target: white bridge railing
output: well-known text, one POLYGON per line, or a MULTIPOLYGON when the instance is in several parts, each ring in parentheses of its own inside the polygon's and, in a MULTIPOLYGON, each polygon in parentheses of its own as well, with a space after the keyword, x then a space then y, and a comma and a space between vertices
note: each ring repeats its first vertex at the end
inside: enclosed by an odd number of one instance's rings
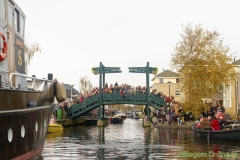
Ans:
POLYGON ((9 84, 11 88, 18 88, 20 90, 30 90, 28 89, 35 90, 42 90, 44 86, 45 82, 50 82, 53 80, 42 79, 35 77, 31 77, 23 74, 15 73, 11 73, 9 76, 9 84), (15 79, 15 86, 13 86, 13 76, 15 79))

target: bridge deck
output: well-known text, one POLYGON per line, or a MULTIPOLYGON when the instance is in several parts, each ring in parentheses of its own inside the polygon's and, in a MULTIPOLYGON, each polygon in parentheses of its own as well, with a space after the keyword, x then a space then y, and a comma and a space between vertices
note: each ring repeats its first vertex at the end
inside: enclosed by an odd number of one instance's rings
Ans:
MULTIPOLYGON (((147 95, 142 93, 138 93, 136 94, 132 93, 128 93, 124 96, 119 94, 120 93, 103 93, 102 96, 102 103, 103 105, 116 104, 130 104, 143 105, 147 105, 147 95)), ((69 108, 68 109, 67 114, 69 118, 76 118, 82 114, 98 107, 99 107, 100 103, 100 95, 98 94, 89 98, 78 104, 74 105, 69 108)), ((166 106, 166 102, 164 99, 159 97, 152 94, 150 94, 149 97, 149 106, 151 106, 158 109, 163 106, 166 106)))

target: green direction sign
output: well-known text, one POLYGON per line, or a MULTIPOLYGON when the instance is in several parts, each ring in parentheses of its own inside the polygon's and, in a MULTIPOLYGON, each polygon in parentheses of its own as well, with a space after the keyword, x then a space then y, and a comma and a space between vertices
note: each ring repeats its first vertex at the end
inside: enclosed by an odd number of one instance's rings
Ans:
MULTIPOLYGON (((129 72, 134 73, 147 73, 147 67, 129 67, 129 72)), ((156 73, 157 75, 158 69, 159 68, 154 67, 149 67, 149 73, 151 73, 155 75, 156 73)))
POLYGON ((158 73, 158 68, 156 67, 149 67, 149 73, 151 73, 155 75, 158 73))
MULTIPOLYGON (((122 72, 120 68, 121 67, 102 67, 102 73, 121 73, 122 72)), ((92 67, 92 71, 95 75, 99 74, 100 70, 100 67, 94 67, 93 69, 92 67)))
POLYGON ((129 67, 129 72, 134 73, 146 73, 147 72, 146 67, 129 67))

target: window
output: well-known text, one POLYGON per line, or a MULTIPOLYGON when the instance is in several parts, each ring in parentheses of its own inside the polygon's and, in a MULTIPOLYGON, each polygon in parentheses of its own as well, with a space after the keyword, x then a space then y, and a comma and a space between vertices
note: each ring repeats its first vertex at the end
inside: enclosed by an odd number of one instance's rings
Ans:
POLYGON ((0 19, 6 20, 5 19, 5 1, 4 0, 0 0, 0 19))
POLYGON ((22 36, 24 36, 24 19, 22 15, 20 15, 20 27, 19 31, 22 36))
POLYGON ((18 18, 19 20, 18 15, 18 13, 15 9, 14 14, 14 27, 16 31, 19 31, 18 24, 18 18))
POLYGON ((159 83, 163 83, 163 78, 160 78, 159 81, 159 83))
POLYGON ((176 83, 179 83, 179 78, 176 78, 176 83))
POLYGON ((237 68, 237 73, 240 73, 240 67, 237 68))
POLYGON ((222 85, 220 86, 219 87, 219 93, 220 91, 219 96, 219 98, 221 102, 222 102, 224 107, 228 108, 232 107, 230 105, 230 85, 222 85))
POLYGON ((176 90, 175 93, 176 96, 179 96, 180 95, 180 91, 178 90, 176 90))
POLYGON ((8 6, 8 23, 12 28, 13 26, 13 19, 12 21, 13 14, 13 10, 11 6, 8 6))

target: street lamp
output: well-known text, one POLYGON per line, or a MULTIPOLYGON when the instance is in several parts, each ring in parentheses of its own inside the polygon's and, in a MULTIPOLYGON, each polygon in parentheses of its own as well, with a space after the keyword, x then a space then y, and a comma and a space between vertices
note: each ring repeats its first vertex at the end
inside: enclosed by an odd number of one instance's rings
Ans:
POLYGON ((170 81, 166 82, 168 83, 169 89, 169 100, 170 98, 170 87, 172 82, 170 81))
POLYGON ((72 89, 74 85, 70 85, 71 87, 71 103, 72 101, 72 89))

